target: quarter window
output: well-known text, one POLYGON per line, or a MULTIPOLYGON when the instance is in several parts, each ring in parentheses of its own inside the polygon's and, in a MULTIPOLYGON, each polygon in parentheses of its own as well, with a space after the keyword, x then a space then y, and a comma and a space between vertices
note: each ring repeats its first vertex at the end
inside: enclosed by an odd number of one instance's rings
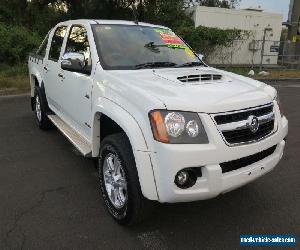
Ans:
POLYGON ((89 44, 87 32, 85 28, 81 26, 73 26, 71 29, 69 37, 67 43, 65 53, 72 53, 70 52, 80 53, 84 55, 86 63, 86 68, 84 69, 88 72, 90 71, 92 66, 91 57, 90 46, 89 44))
POLYGON ((48 42, 49 34, 44 38, 44 39, 42 43, 37 51, 37 55, 44 57, 45 57, 46 53, 46 50, 48 42))
POLYGON ((49 59, 54 61, 58 61, 60 54, 60 53, 64 38, 66 34, 67 27, 66 26, 62 26, 57 28, 53 36, 51 45, 49 55, 49 59))

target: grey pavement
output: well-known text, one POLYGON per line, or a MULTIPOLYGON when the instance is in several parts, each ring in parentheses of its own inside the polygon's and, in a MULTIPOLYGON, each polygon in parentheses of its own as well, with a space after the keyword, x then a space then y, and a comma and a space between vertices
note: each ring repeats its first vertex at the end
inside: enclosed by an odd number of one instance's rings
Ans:
POLYGON ((150 218, 140 225, 128 228, 119 226, 110 217, 104 208, 102 199, 99 194, 95 167, 93 161, 81 157, 71 144, 55 129, 45 132, 37 129, 30 107, 29 96, 0 97, 0 249, 241 249, 247 249, 239 246, 239 234, 260 234, 293 233, 300 237, 300 82, 271 82, 279 91, 285 113, 289 120, 289 135, 284 156, 280 163, 272 172, 241 188, 211 200, 180 204, 160 204, 150 218))

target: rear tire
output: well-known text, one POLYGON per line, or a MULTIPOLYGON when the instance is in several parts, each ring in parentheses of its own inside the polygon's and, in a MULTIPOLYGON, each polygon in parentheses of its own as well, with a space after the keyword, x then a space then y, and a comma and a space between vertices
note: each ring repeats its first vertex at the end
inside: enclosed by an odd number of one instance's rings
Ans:
POLYGON ((47 114, 47 102, 44 97, 44 96, 40 87, 36 86, 35 88, 34 95, 34 111, 37 124, 41 130, 46 130, 50 128, 51 128, 52 124, 50 120, 48 119, 47 114))
POLYGON ((153 203, 144 197, 141 191, 137 170, 131 146, 127 137, 123 132, 105 137, 101 143, 100 153, 100 157, 98 161, 98 169, 100 188, 103 199, 107 209, 111 216, 121 225, 132 225, 141 222, 149 214, 153 207, 153 203))

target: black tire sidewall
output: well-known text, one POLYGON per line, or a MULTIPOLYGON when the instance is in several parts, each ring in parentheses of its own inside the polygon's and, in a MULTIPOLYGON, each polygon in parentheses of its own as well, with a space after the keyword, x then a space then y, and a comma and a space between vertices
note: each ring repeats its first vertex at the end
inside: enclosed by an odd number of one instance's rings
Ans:
POLYGON ((34 107, 35 119, 38 126, 41 127, 43 114, 41 102, 41 96, 39 92, 40 92, 38 87, 35 87, 34 96, 34 107), (40 103, 41 109, 41 120, 38 119, 36 109, 36 98, 38 95, 40 103))
POLYGON ((51 124, 47 116, 46 111, 46 100, 44 100, 42 93, 42 91, 40 87, 36 86, 35 88, 34 95, 34 110, 35 118, 36 122, 39 127, 39 128, 44 129, 49 129, 51 125, 51 124), (41 120, 38 119, 36 111, 36 96, 38 96, 39 97, 41 113, 41 120))
POLYGON ((130 183, 129 185, 128 173, 127 168, 125 164, 126 164, 121 154, 120 154, 115 146, 109 143, 107 143, 102 147, 100 152, 101 156, 99 159, 98 170, 100 186, 101 193, 104 200, 106 206, 109 212, 113 217, 115 219, 119 222, 121 222, 125 221, 128 216, 128 212, 130 207, 130 197, 131 195, 129 189, 130 183), (114 207, 109 198, 105 187, 104 177, 103 170, 103 164, 106 157, 109 153, 111 153, 117 155, 117 156, 121 162, 123 169, 125 173, 125 177, 127 182, 127 199, 126 203, 123 207, 119 209, 114 207))
POLYGON ((125 134, 117 134, 109 136, 102 141, 102 145, 100 149, 98 164, 98 168, 100 187, 101 193, 108 211, 117 222, 122 225, 131 225, 135 224, 139 222, 145 217, 141 211, 142 210, 146 212, 147 208, 143 209, 143 205, 145 201, 141 191, 136 165, 130 143, 125 134), (103 176, 103 163, 105 156, 109 153, 116 154, 121 162, 123 169, 125 173, 125 177, 127 182, 127 204, 123 208, 119 209, 115 208, 110 201, 106 190, 104 181, 103 176))

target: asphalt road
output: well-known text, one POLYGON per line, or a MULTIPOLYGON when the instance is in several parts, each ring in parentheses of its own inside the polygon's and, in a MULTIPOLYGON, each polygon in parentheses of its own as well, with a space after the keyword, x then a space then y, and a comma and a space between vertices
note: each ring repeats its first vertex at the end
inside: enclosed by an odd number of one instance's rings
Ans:
POLYGON ((290 121, 288 142, 283 159, 274 171, 246 186, 211 200, 184 204, 166 205, 159 205, 149 220, 138 226, 130 228, 121 227, 112 220, 104 209, 103 202, 98 192, 96 172, 92 161, 82 158, 67 140, 55 129, 48 132, 40 131, 35 124, 30 108, 28 96, 18 97, 0 97, 0 249, 239 249, 239 234, 258 234, 293 233, 300 237, 300 82, 274 83, 279 90, 285 113, 290 121))

